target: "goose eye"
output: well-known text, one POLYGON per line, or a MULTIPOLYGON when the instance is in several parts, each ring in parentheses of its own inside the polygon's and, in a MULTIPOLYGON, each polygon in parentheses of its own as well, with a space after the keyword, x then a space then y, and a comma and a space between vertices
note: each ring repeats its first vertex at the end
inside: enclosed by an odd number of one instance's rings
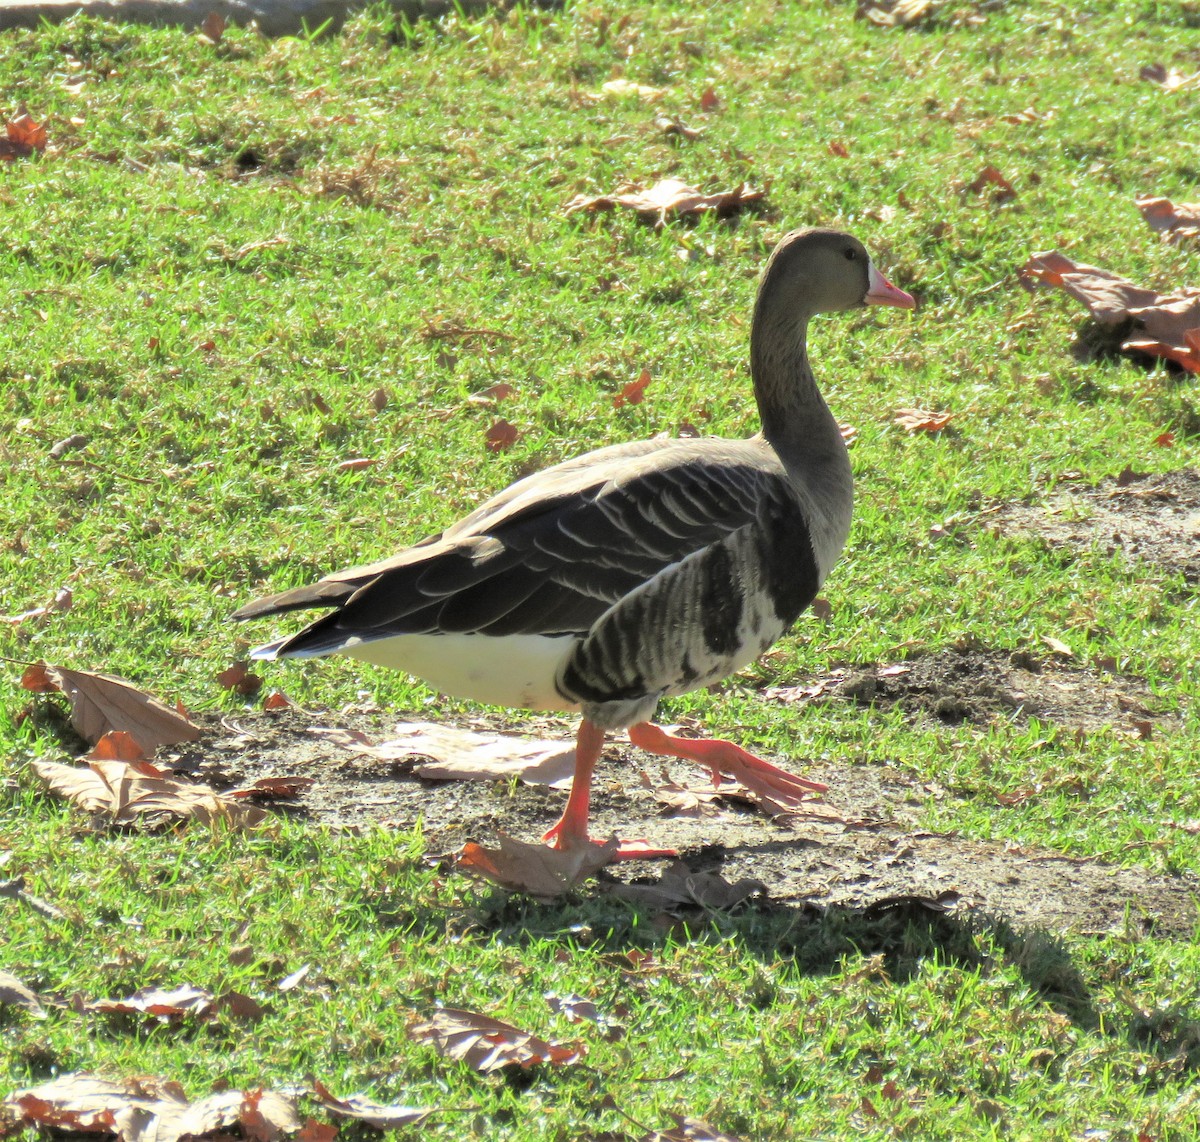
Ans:
POLYGON ((847 260, 854 261, 857 256, 856 251, 852 248, 848 248, 844 251, 844 255, 847 260))

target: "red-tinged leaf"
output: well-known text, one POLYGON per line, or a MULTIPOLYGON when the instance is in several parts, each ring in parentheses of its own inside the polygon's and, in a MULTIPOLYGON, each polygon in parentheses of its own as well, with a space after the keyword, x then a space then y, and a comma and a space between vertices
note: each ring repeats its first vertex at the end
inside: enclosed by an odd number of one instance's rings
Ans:
POLYGON ((292 702, 281 692, 276 690, 271 692, 264 701, 263 708, 266 711, 278 711, 288 709, 292 707, 292 702))
POLYGON ((1012 807, 1025 803, 1037 795, 1037 789, 1027 787, 1008 793, 997 793, 996 798, 997 803, 1006 807, 1012 807))
POLYGON ((1086 305, 1094 318, 1103 325, 1116 325, 1132 321, 1133 331, 1120 345, 1123 351, 1160 356, 1174 361, 1190 372, 1200 373, 1200 289, 1186 287, 1166 296, 1138 286, 1103 269, 1074 262, 1060 253, 1051 252, 1032 256, 1019 273, 1021 284, 1030 291, 1040 287, 1056 287, 1086 305))
POLYGON ((338 1117, 361 1121, 379 1130, 395 1130, 420 1124, 431 1114, 432 1110, 401 1105, 387 1105, 378 1103, 361 1094, 350 1095, 344 1098, 335 1097, 319 1080, 314 1079, 312 1084, 315 1097, 325 1108, 338 1117))
POLYGON ((381 413, 386 409, 392 398, 392 393, 387 387, 380 387, 372 392, 370 396, 370 404, 376 413, 381 413))
POLYGON ((249 663, 245 661, 237 661, 216 676, 218 683, 225 688, 232 690, 243 696, 250 696, 258 692, 263 683, 261 677, 251 672, 249 667, 249 663))
POLYGON ((459 871, 482 878, 500 887, 542 899, 554 899, 567 893, 613 860, 620 846, 615 837, 602 845, 597 844, 562 850, 552 848, 547 845, 521 842, 501 834, 498 849, 487 848, 469 841, 456 857, 454 867, 459 871))
POLYGON ((37 122, 26 112, 23 111, 7 123, 5 138, 0 139, 0 160, 12 161, 44 150, 48 141, 45 127, 37 122))
POLYGON ((267 1015, 270 1009, 262 1004, 252 997, 243 993, 231 990, 221 995, 216 1001, 216 1008, 221 1014, 240 1021, 252 1023, 257 1022, 267 1015))
POLYGON ((643 369, 637 379, 626 384, 621 391, 612 398, 612 404, 614 408, 620 408, 627 404, 634 405, 640 404, 644 400, 645 392, 651 381, 651 375, 648 369, 643 369))
POLYGON ((216 11, 212 11, 205 17, 200 26, 200 32, 203 37, 215 45, 220 42, 227 25, 225 17, 216 11))
POLYGON ((993 202, 1000 203, 1011 201, 1016 198, 1016 190, 995 166, 987 165, 980 172, 973 182, 968 185, 967 189, 974 193, 978 194, 988 189, 992 190, 991 198, 993 202))
POLYGON ((517 1066, 523 1069, 539 1065, 562 1066, 576 1063, 586 1051, 582 1044, 563 1045, 549 1042, 504 1022, 467 1010, 444 1008, 435 1012, 428 1021, 410 1026, 409 1035, 414 1041, 428 1043, 442 1056, 464 1062, 477 1072, 485 1074, 509 1066, 517 1066))
POLYGON ((147 349, 152 352, 156 351, 160 346, 160 339, 156 336, 151 336, 147 341, 147 349))
POLYGON ((85 1003, 82 1010, 104 1014, 143 1014, 162 1020, 179 1020, 189 1015, 201 1019, 212 1018, 215 1013, 215 997, 209 990, 188 985, 184 985, 173 989, 145 988, 124 999, 101 999, 85 1003))
POLYGON ((720 99, 717 95, 712 87, 708 87, 702 93, 700 97, 700 106, 702 111, 707 112, 711 112, 720 106, 720 99))
POLYGON ((518 439, 520 434, 516 426, 503 419, 499 419, 490 426, 485 435, 485 443, 489 451, 498 452, 506 450, 512 447, 518 439))
POLYGON ((946 411, 939 411, 935 412, 919 408, 903 408, 895 411, 893 422, 911 433, 921 431, 931 434, 936 434, 946 427, 953 418, 954 414, 946 411))
POLYGON ((1154 444, 1159 447, 1173 447, 1176 441, 1175 435, 1173 431, 1168 431, 1161 434, 1154 439, 1154 444))
POLYGON ((903 1093, 897 1084, 893 1080, 889 1080, 882 1085, 880 1091, 882 1096, 892 1101, 897 1101, 903 1098, 903 1093))
POLYGON ((197 739, 202 731, 185 717, 123 680, 114 676, 36 663, 25 671, 21 681, 24 688, 42 693, 58 690, 65 694, 71 706, 71 722, 80 736, 94 745, 109 731, 119 730, 132 734, 147 757, 159 746, 197 739))
POLYGON ((516 393, 516 387, 506 382, 498 382, 479 392, 467 397, 471 403, 486 404, 494 403, 506 399, 516 393))
POLYGON ((334 1142, 338 1135, 338 1129, 334 1124, 320 1122, 309 1117, 304 1123, 295 1137, 295 1142, 334 1142))
POLYGON ((216 342, 210 339, 206 339, 198 344, 197 348, 203 352, 211 352, 216 350, 216 342))
POLYGON ((841 158, 850 158, 850 152, 847 146, 843 143, 839 141, 831 141, 828 145, 828 150, 831 155, 841 158))
POLYGON ((379 462, 376 458, 357 457, 348 459, 340 462, 336 465, 336 470, 341 471, 359 471, 373 466, 379 462))
POLYGON ((86 756, 88 760, 111 760, 133 762, 144 760, 146 756, 137 742, 127 731, 109 731, 100 738, 91 752, 86 756))
POLYGON ((872 1119, 879 1119, 879 1112, 871 1099, 864 1095, 860 1101, 860 1112, 866 1117, 872 1119))
POLYGON ((245 1092, 239 1122, 245 1142, 278 1142, 281 1136, 293 1134, 301 1125, 293 1102, 285 1097, 274 1092, 258 1089, 245 1092))

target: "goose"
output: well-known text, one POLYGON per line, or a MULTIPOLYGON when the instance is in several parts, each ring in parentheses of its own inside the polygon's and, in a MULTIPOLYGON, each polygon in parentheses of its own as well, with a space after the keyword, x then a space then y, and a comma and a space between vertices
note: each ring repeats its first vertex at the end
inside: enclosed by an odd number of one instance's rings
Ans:
MULTIPOLYGON (((318 606, 332 609, 302 629, 252 650, 255 660, 341 655, 410 673, 446 695, 525 710, 579 713, 573 781, 564 811, 542 839, 558 850, 593 844, 588 829, 591 777, 608 732, 625 729, 631 744, 650 753, 691 760, 789 808, 825 788, 757 757, 730 741, 675 737, 650 721, 661 699, 706 687, 749 665, 782 636, 814 598, 844 548, 851 522, 854 478, 841 430, 818 389, 807 355, 807 328, 813 315, 879 304, 913 309, 916 301, 881 275, 856 237, 833 229, 805 228, 783 236, 766 262, 757 293, 750 334, 750 370, 762 431, 747 439, 696 438, 647 440, 607 446, 520 479, 447 529, 380 561, 331 573, 319 581, 248 603, 231 616, 239 622, 318 606)), ((644 854, 635 844, 617 856, 644 854)))

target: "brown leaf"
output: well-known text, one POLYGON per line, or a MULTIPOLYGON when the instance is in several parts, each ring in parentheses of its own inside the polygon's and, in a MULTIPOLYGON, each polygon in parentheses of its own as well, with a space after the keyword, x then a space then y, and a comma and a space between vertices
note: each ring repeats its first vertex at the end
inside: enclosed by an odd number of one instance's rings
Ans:
POLYGON ((85 757, 89 760, 145 761, 146 755, 132 735, 124 731, 109 731, 100 738, 91 752, 85 757))
POLYGON ((1178 243, 1200 237, 1200 202, 1175 204, 1163 197, 1143 196, 1135 199, 1135 204, 1148 225, 1166 241, 1178 243))
POLYGON ((205 17, 200 26, 201 35, 215 45, 220 42, 227 24, 224 16, 216 11, 212 11, 205 17))
POLYGON ((1020 272, 1020 282, 1030 291, 1040 286, 1058 288, 1085 304, 1095 319, 1104 325, 1115 325, 1127 321, 1132 321, 1132 330, 1121 344, 1122 350, 1163 357, 1174 361, 1190 372, 1200 372, 1200 290, 1189 287, 1168 295, 1160 295, 1099 268, 1074 262, 1059 252, 1033 255, 1020 272))
POLYGON ((0 1007, 6 1006, 19 1007, 38 1019, 45 1018, 46 1013, 36 993, 14 975, 0 968, 0 1007))
POLYGON ((408 1029, 413 1041, 430 1043, 441 1056, 468 1063, 472 1069, 484 1074, 508 1066, 518 1066, 523 1069, 542 1064, 557 1066, 574 1064, 583 1056, 585 1049, 582 1044, 565 1045, 550 1043, 511 1025, 475 1012, 451 1008, 441 1008, 427 1022, 415 1024, 408 1029))
POLYGON ((1016 190, 994 165, 986 165, 974 180, 966 188, 977 195, 988 188, 994 188, 991 196, 992 202, 1001 203, 1010 201, 1016 198, 1016 190))
POLYGON ((360 471, 371 467, 380 462, 378 458, 358 457, 354 457, 339 462, 336 466, 336 471, 360 471))
POLYGON ((1063 641, 1053 636, 1042 636, 1042 640, 1050 649, 1053 653, 1066 658, 1074 658, 1074 652, 1070 646, 1063 641))
POLYGON ((919 408, 905 408, 896 410, 893 422, 909 432, 923 431, 932 434, 939 432, 952 420, 954 414, 946 411, 934 412, 919 408))
POLYGON ((717 95, 711 85, 703 91, 700 97, 700 106, 703 112, 711 112, 720 106, 720 99, 717 95))
POLYGON ((675 1127, 666 1131, 656 1131, 640 1140, 640 1142, 742 1142, 738 1137, 718 1130, 702 1120, 688 1116, 670 1114, 676 1123, 675 1127))
POLYGON ((839 141, 831 141, 828 145, 828 150, 831 155, 841 158, 850 158, 850 152, 847 146, 843 143, 839 141))
POLYGON ((182 1138, 225 1137, 231 1129, 256 1142, 263 1142, 299 1128, 300 1123, 291 1100, 272 1092, 225 1090, 190 1104, 180 1084, 146 1076, 119 1082, 85 1074, 69 1074, 11 1096, 5 1105, 16 1112, 22 1125, 67 1131, 115 1135, 120 1142, 179 1142, 182 1138))
POLYGON ((511 448, 516 442, 520 435, 519 430, 505 419, 499 419, 490 426, 485 435, 486 446, 490 452, 499 452, 511 448))
POLYGON ((220 821, 238 828, 252 828, 267 817, 267 811, 222 797, 207 787, 172 778, 149 763, 94 760, 86 768, 39 760, 32 763, 34 771, 49 787, 52 792, 74 802, 87 812, 106 814, 114 824, 128 824, 142 815, 159 814, 211 824, 220 821))
POLYGON ((387 1105, 378 1103, 360 1094, 339 1098, 335 1096, 318 1080, 313 1079, 312 1084, 317 1101, 336 1116, 364 1122, 379 1130, 396 1130, 408 1126, 419 1125, 431 1114, 431 1110, 398 1105, 387 1105))
POLYGON ((503 888, 542 899, 554 899, 569 892, 578 884, 593 875, 612 860, 619 847, 619 842, 614 838, 602 844, 592 844, 564 850, 554 849, 547 845, 522 842, 500 834, 498 849, 487 848, 469 841, 456 857, 454 866, 457 870, 486 880, 503 888))
POLYGON ((34 121, 28 113, 23 110, 6 125, 6 137, 0 140, 0 161, 13 161, 18 158, 27 157, 34 153, 43 151, 47 144, 47 134, 44 126, 34 121))
POLYGON ((106 1014, 144 1014, 163 1021, 177 1021, 189 1015, 199 1019, 212 1018, 215 1014, 215 996, 208 990, 188 985, 168 990, 152 987, 142 989, 125 999, 103 999, 87 1002, 82 1006, 84 1011, 106 1014))
POLYGON ((230 791, 224 795, 235 798, 253 798, 267 800, 282 798, 292 798, 309 789, 315 782, 314 778, 294 776, 283 776, 281 777, 265 777, 258 779, 250 786, 230 791))
POLYGON ((243 696, 251 696, 257 693, 262 686, 263 682, 262 678, 251 671, 247 661, 239 660, 216 675, 217 682, 223 687, 234 691, 243 696))
POLYGON ((677 861, 665 870, 656 884, 618 884, 607 886, 611 894, 636 903, 665 910, 697 907, 721 911, 730 910, 756 895, 766 895, 767 889, 763 882, 745 877, 732 884, 715 872, 693 872, 683 861, 677 861))
POLYGON ((497 733, 479 733, 448 725, 423 722, 404 722, 395 727, 395 737, 376 746, 360 732, 314 728, 310 731, 351 750, 389 761, 422 758, 429 760, 415 762, 411 771, 426 780, 504 780, 516 777, 525 784, 569 788, 574 774, 574 747, 560 741, 538 740, 497 733))
POLYGON ((658 225, 663 225, 668 214, 684 216, 714 211, 722 218, 741 211, 745 206, 760 202, 765 196, 765 191, 755 190, 745 183, 729 191, 705 194, 676 179, 665 179, 648 188, 628 187, 613 194, 593 197, 579 195, 568 203, 564 213, 568 215, 580 211, 593 212, 612 209, 618 206, 634 210, 643 216, 655 219, 658 225))
POLYGON ((479 392, 472 394, 467 398, 470 403, 489 404, 503 400, 515 394, 516 390, 515 386, 506 382, 498 382, 479 392))
POLYGON ((655 102, 665 93, 663 89, 637 83, 624 78, 617 78, 604 83, 601 88, 601 95, 610 98, 623 98, 632 96, 646 102, 655 102))
POLYGON ((285 694, 277 690, 271 692, 264 701, 263 708, 266 711, 276 711, 288 709, 292 707, 292 703, 285 694))
POLYGON ((634 405, 642 403, 646 390, 652 379, 649 369, 643 369, 637 379, 626 384, 621 391, 612 397, 612 404, 615 409, 620 408, 627 404, 634 405))
POLYGON ((1153 63, 1142 67, 1139 72, 1139 77, 1147 81, 1155 83, 1167 91, 1173 91, 1185 87, 1194 85, 1200 81, 1200 72, 1185 76, 1175 68, 1169 69, 1160 63, 1153 63))
POLYGON ((201 730, 186 718, 123 679, 109 675, 38 664, 27 669, 22 678, 22 686, 26 689, 42 693, 58 690, 66 695, 71 706, 71 723, 81 737, 93 744, 111 730, 120 730, 129 733, 147 755, 153 754, 156 746, 194 740, 200 736, 201 730))
POLYGON ((660 775, 660 782, 655 785, 644 771, 641 775, 641 785, 652 793, 658 803, 666 810, 663 815, 669 817, 686 817, 697 818, 708 815, 712 815, 718 811, 711 806, 723 796, 722 791, 713 787, 711 782, 701 785, 682 785, 670 779, 664 769, 660 775))
POLYGON ((874 24, 885 27, 896 26, 907 27, 917 24, 932 15, 935 7, 934 0, 859 0, 854 18, 865 19, 874 24))

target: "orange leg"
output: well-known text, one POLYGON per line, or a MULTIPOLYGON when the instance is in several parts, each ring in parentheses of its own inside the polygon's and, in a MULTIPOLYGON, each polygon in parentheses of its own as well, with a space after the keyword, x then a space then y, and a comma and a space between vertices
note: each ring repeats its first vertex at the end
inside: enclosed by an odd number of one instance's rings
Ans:
MULTIPOLYGON (((571 789, 565 809, 558 822, 544 834, 543 840, 556 849, 563 850, 593 842, 588 834, 591 783, 595 765, 602 751, 605 735, 603 730, 587 719, 582 719, 577 735, 575 770, 571 789)), ((613 860, 670 857, 678 855, 674 849, 656 849, 641 841, 622 842, 614 855, 613 860)))
POLYGON ((722 774, 740 783, 752 792, 787 806, 798 805, 808 794, 824 792, 828 786, 798 777, 751 754, 735 744, 726 740, 686 739, 669 735, 653 723, 645 722, 630 726, 628 733, 631 743, 649 752, 699 762, 711 771, 715 785, 722 774))

